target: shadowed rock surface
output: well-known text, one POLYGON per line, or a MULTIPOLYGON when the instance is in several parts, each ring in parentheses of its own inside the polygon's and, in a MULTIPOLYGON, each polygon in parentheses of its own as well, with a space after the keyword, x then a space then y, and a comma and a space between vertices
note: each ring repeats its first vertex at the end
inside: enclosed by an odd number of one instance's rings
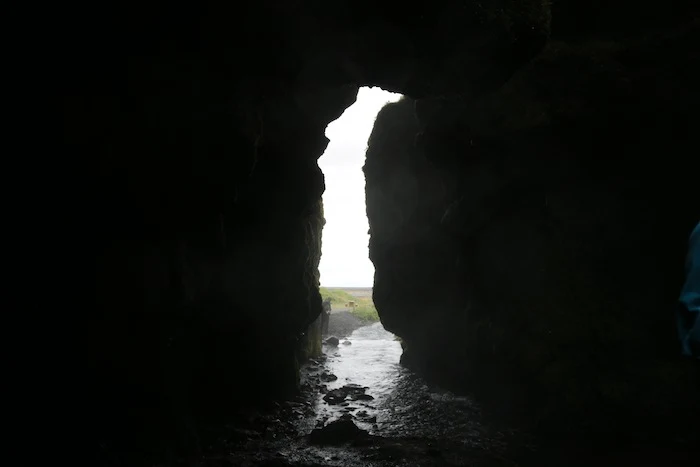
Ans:
POLYGON ((42 245, 67 255, 58 265, 70 295, 55 319, 65 325, 46 355, 55 355, 79 342, 80 384, 65 374, 61 377, 88 415, 71 434, 89 452, 131 453, 127 465, 153 465, 149 456, 197 457, 211 427, 222 427, 244 407, 299 392, 300 362, 320 352, 319 281, 324 180, 316 161, 328 144, 323 129, 353 103, 359 86, 377 86, 409 97, 384 111, 371 140, 366 171, 372 259, 376 266, 375 302, 385 325, 404 340, 407 365, 463 388, 480 389, 509 413, 533 406, 546 426, 617 432, 631 423, 650 436, 697 418, 697 368, 677 359, 670 311, 680 288, 687 235, 700 216, 691 163, 698 150, 698 2, 490 0, 436 0, 416 7, 394 1, 262 1, 249 3, 212 2, 183 6, 165 2, 72 4, 40 11, 51 23, 31 31, 42 52, 28 56, 42 65, 41 79, 59 99, 58 139, 32 132, 51 146, 47 152, 66 172, 50 174, 57 184, 40 197, 56 205, 26 211, 41 220, 42 245), (68 238, 66 244, 48 235, 55 232, 68 238))
POLYGON ((689 155, 700 151, 691 129, 700 123, 693 108, 700 103, 698 56, 699 30, 696 23, 680 30, 636 40, 570 44, 553 41, 501 89, 477 99, 406 99, 382 109, 370 140, 365 169, 371 237, 370 254, 376 268, 374 299, 386 328, 405 339, 404 363, 457 386, 479 389, 505 412, 522 411, 530 420, 560 434, 569 428, 634 435, 658 424, 667 424, 680 432, 697 431, 693 419, 699 412, 697 363, 679 360, 673 310, 682 278, 682 261, 687 237, 699 213, 695 170, 686 171, 689 155), (651 73, 652 62, 665 72, 651 73))

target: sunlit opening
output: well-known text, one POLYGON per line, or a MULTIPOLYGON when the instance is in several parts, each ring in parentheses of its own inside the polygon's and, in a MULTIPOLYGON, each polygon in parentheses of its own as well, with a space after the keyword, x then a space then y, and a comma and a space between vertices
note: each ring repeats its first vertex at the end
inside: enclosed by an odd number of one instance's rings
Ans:
POLYGON ((330 141, 326 150, 319 160, 319 165, 325 176, 326 189, 323 198, 324 212, 326 220, 322 240, 322 255, 319 268, 321 286, 328 288, 371 288, 373 284, 374 268, 369 258, 368 247, 369 243, 368 224, 365 199, 365 179, 362 171, 368 141, 378 112, 386 103, 398 101, 402 95, 385 91, 377 87, 373 88, 364 87, 360 89, 356 102, 345 111, 340 118, 328 125, 326 135, 330 141))

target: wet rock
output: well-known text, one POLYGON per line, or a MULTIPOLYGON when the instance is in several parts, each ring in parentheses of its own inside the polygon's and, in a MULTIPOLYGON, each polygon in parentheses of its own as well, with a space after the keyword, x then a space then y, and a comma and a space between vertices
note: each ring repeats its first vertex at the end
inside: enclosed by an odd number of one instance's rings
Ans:
POLYGON ((337 346, 339 343, 339 339, 333 335, 325 340, 325 344, 333 346, 337 346))
POLYGON ((351 345, 352 343, 348 340, 346 340, 342 342, 342 344, 348 346, 346 345, 351 345))
POLYGON ((332 405, 340 404, 344 402, 346 398, 353 400, 370 400, 374 398, 363 393, 369 388, 353 384, 349 384, 340 388, 329 391, 323 399, 328 403, 332 405))
POLYGON ((354 394, 350 396, 350 400, 357 401, 361 401, 374 400, 374 397, 370 395, 366 394, 354 394))
POLYGON ((366 432, 358 427, 352 420, 343 419, 332 422, 321 429, 314 429, 309 436, 309 440, 312 444, 329 445, 336 445, 354 441, 360 438, 367 436, 366 432))
POLYGON ((308 382, 306 382, 301 385, 302 390, 308 391, 308 390, 312 389, 312 384, 308 382))
POLYGON ((342 403, 345 399, 346 395, 338 390, 332 390, 327 393, 322 399, 331 405, 336 405, 342 403))
POLYGON ((331 373, 325 372, 319 376, 321 381, 329 382, 337 380, 338 378, 337 376, 331 373))

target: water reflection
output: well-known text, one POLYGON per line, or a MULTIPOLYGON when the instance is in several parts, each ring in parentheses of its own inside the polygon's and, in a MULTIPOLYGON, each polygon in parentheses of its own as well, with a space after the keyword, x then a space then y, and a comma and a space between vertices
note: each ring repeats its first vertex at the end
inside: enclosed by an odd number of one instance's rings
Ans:
POLYGON ((329 383, 328 388, 332 390, 341 387, 346 384, 355 384, 370 388, 365 392, 372 396, 378 401, 389 394, 395 388, 400 375, 404 371, 399 362, 402 351, 399 341, 378 322, 369 326, 362 327, 354 331, 347 340, 351 344, 326 349, 328 357, 327 366, 329 371, 338 377, 336 381, 329 383))
POLYGON ((384 436, 418 436, 430 439, 451 439, 461 444, 479 445, 486 440, 480 423, 479 410, 470 398, 457 396, 426 384, 424 380, 403 367, 399 363, 402 350, 400 342, 379 323, 357 329, 348 337, 349 345, 343 345, 343 339, 338 347, 324 346, 327 359, 323 366, 307 369, 306 378, 335 375, 338 380, 326 381, 319 386, 321 390, 314 398, 314 416, 300 422, 299 430, 307 433, 315 427, 319 427, 341 417, 350 417, 357 425, 373 434, 384 436), (347 400, 340 404, 326 402, 323 398, 329 391, 338 390, 348 385, 355 385, 367 388, 365 394, 372 396, 371 400, 347 400))

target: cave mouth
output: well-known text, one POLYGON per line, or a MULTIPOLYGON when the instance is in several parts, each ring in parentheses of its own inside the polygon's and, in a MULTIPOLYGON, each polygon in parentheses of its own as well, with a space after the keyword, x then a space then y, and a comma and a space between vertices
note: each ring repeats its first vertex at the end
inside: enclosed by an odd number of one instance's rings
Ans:
POLYGON ((384 105, 400 100, 402 95, 385 91, 378 87, 361 87, 359 91, 355 103, 346 109, 340 117, 327 126, 326 136, 330 141, 325 151, 318 161, 325 178, 325 191, 323 195, 323 205, 325 221, 322 239, 321 258, 319 267, 321 287, 350 287, 371 288, 373 283, 374 268, 369 258, 368 244, 369 238, 365 193, 365 178, 362 170, 365 160, 368 140, 378 113, 384 105))
POLYGON ((369 227, 366 204, 364 167, 368 141, 378 113, 385 105, 400 100, 403 96, 375 87, 361 87, 358 92, 356 101, 344 111, 342 115, 328 125, 325 133, 330 142, 318 163, 324 175, 325 189, 322 200, 325 221, 322 234, 321 257, 319 266, 321 293, 328 316, 324 315, 323 336, 329 339, 346 338, 357 329, 380 320, 372 299, 372 289, 375 269, 369 258, 369 227))

